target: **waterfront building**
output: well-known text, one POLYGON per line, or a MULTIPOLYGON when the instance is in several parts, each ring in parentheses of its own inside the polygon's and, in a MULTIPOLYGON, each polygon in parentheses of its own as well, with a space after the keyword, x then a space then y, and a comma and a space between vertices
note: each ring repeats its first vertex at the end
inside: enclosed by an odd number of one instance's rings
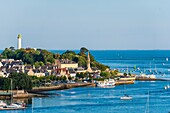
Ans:
POLYGON ((22 35, 20 34, 19 33, 17 39, 18 37, 18 49, 21 49, 22 47, 21 42, 22 44, 22 35))
POLYGON ((48 75, 49 75, 47 71, 42 69, 31 69, 33 68, 29 69, 29 71, 27 71, 27 73, 29 76, 33 76, 42 77, 48 75))
POLYGON ((75 68, 73 69, 78 68, 78 63, 75 62, 67 59, 63 59, 59 60, 56 60, 55 63, 58 67, 59 68, 75 68))
POLYGON ((52 73, 54 74, 52 75, 63 76, 68 76, 69 75, 69 71, 68 68, 59 68, 55 69, 52 73))

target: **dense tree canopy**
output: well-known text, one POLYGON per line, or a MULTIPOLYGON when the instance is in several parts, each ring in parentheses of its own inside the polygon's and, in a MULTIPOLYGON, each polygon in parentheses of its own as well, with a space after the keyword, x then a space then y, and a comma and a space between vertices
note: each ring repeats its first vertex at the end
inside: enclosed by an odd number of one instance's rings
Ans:
POLYGON ((18 89, 23 90, 21 89, 28 90, 32 89, 32 82, 30 76, 26 75, 28 74, 22 73, 11 73, 8 78, 0 78, 0 83, 1 81, 0 87, 1 85, 0 89, 6 90, 10 90, 12 86, 12 89, 16 89, 14 90, 18 89))
MULTIPOLYGON (((86 67, 87 65, 87 52, 89 52, 89 50, 87 48, 83 47, 79 50, 81 51, 77 54, 73 51, 67 51, 61 55, 61 58, 65 58, 76 62, 81 67, 86 67)), ((101 70, 103 71, 107 69, 108 67, 109 69, 109 67, 102 64, 96 61, 95 59, 91 54, 90 52, 90 55, 91 67, 96 67, 101 70)))
POLYGON ((43 64, 50 63, 54 63, 55 61, 55 56, 56 58, 55 54, 52 53, 46 50, 38 49, 37 50, 29 48, 25 49, 18 49, 16 50, 10 47, 11 48, 6 48, 2 53, 3 58, 13 59, 17 60, 21 60, 26 64, 35 64, 35 62, 43 62, 40 64, 45 63, 43 64))
MULTIPOLYGON (((55 59, 68 59, 76 62, 81 67, 86 67, 87 65, 87 52, 89 52, 89 50, 87 48, 83 47, 81 48, 79 53, 78 54, 73 51, 68 50, 61 55, 59 54, 55 54, 50 52, 46 50, 38 49, 36 50, 31 48, 23 49, 24 48, 15 50, 13 47, 9 47, 11 48, 6 48, 2 53, 2 57, 5 58, 19 60, 21 60, 26 64, 36 65, 34 66, 37 67, 42 66, 48 63, 54 63, 55 61, 55 59)), ((97 67, 99 69, 103 71, 110 67, 108 67, 96 61, 94 57, 93 57, 90 52, 91 67, 97 67)))

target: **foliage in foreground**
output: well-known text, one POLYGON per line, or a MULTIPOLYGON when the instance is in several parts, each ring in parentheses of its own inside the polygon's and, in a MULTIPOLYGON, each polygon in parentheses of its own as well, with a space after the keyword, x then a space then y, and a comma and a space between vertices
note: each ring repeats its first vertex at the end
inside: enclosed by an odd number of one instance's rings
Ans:
POLYGON ((11 90, 11 88, 12 86, 12 89, 17 90, 17 89, 22 90, 28 90, 32 89, 32 82, 30 76, 26 75, 28 74, 22 73, 11 73, 8 78, 0 78, 0 87, 1 85, 0 89, 3 90, 11 90))

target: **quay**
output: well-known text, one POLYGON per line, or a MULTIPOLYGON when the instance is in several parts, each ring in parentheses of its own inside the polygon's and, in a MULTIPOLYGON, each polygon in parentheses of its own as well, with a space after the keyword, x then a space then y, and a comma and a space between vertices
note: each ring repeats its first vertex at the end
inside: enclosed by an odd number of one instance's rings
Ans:
POLYGON ((1 108, 0 106, 0 110, 21 110, 26 109, 26 107, 16 108, 18 107, 11 108, 7 108, 3 107, 1 108))
POLYGON ((0 96, 10 96, 14 94, 10 92, 0 92, 0 96))
POLYGON ((125 81, 119 80, 120 81, 116 81, 115 84, 115 85, 119 85, 130 84, 134 84, 134 80, 129 80, 125 81))
POLYGON ((94 86, 94 83, 69 83, 65 84, 60 84, 56 86, 42 87, 35 87, 31 90, 28 90, 28 92, 31 92, 29 93, 34 92, 48 91, 51 90, 61 90, 68 89, 76 87, 81 87, 90 86, 94 86))

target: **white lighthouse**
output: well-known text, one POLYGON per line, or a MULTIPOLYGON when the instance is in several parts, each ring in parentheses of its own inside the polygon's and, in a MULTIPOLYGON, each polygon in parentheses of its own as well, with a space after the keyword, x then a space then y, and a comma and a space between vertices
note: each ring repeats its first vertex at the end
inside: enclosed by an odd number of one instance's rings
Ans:
POLYGON ((18 49, 21 49, 21 43, 22 35, 20 34, 19 33, 17 39, 18 37, 18 49))

